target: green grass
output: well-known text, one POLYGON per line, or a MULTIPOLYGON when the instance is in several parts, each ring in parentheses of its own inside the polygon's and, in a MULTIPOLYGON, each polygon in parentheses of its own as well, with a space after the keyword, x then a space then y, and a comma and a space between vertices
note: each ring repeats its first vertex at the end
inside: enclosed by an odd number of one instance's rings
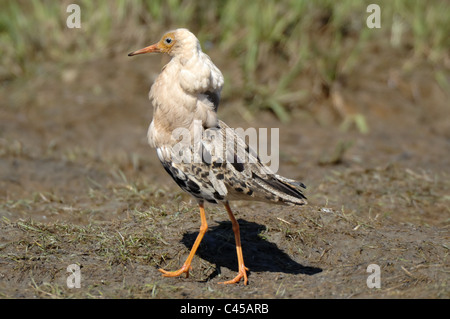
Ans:
MULTIPOLYGON (((207 51, 219 50, 227 59, 236 61, 244 84, 229 80, 223 97, 239 94, 246 99, 250 110, 270 109, 282 122, 290 121, 290 110, 301 107, 309 92, 298 88, 296 81, 300 73, 306 70, 320 78, 324 86, 330 89, 341 74, 350 74, 361 62, 362 53, 372 41, 395 47, 410 47, 413 53, 409 58, 424 60, 437 66, 441 65, 448 59, 450 26, 448 4, 445 0, 425 1, 400 0, 379 2, 381 9, 381 29, 368 29, 365 24, 368 14, 365 8, 373 1, 339 1, 323 0, 317 1, 291 0, 280 1, 266 0, 245 2, 234 0, 225 1, 145 0, 130 1, 120 0, 77 1, 81 8, 82 29, 68 29, 65 24, 67 18, 66 7, 71 1, 51 1, 47 0, 19 1, 0 0, 1 9, 0 16, 0 81, 9 81, 36 73, 42 63, 64 63, 125 54, 135 48, 156 41, 164 30, 179 27, 187 27, 197 34, 207 51)), ((441 73, 437 75, 442 87, 448 85, 441 73)), ((366 130, 359 116, 359 129, 366 130)), ((225 77, 230 78, 225 67, 225 77)))

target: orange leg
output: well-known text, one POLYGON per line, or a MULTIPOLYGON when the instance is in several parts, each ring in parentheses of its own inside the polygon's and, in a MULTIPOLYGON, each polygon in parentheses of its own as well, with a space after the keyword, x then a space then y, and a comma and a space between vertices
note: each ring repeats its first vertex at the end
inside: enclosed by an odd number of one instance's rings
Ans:
POLYGON ((230 219, 232 223, 232 228, 235 235, 235 239, 238 261, 238 267, 239 271, 237 276, 232 280, 224 282, 220 282, 220 284, 231 284, 238 283, 244 277, 244 285, 247 285, 248 281, 246 272, 248 269, 244 264, 243 254, 242 249, 240 238, 240 234, 239 225, 234 216, 227 201, 224 205, 228 213, 230 219))
POLYGON ((163 276, 168 277, 175 277, 181 275, 182 273, 186 273, 186 279, 189 275, 189 271, 191 268, 191 263, 193 258, 202 239, 208 228, 205 213, 204 206, 203 202, 199 202, 200 213, 201 219, 201 225, 199 233, 196 239, 189 255, 182 267, 176 271, 168 271, 161 269, 158 270, 163 273, 163 276))

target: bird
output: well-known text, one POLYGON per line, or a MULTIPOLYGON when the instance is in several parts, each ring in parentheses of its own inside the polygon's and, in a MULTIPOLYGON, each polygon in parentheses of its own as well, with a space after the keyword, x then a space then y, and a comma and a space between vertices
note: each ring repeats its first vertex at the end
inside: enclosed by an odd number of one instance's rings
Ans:
POLYGON ((217 116, 224 80, 222 73, 207 54, 203 52, 198 38, 186 28, 179 28, 165 33, 157 43, 127 54, 133 56, 148 53, 163 53, 169 55, 170 60, 162 69, 149 90, 149 98, 153 107, 153 118, 150 124, 147 135, 150 146, 156 149, 157 155, 165 170, 181 188, 195 198, 199 207, 201 223, 200 230, 188 256, 181 268, 175 271, 159 270, 166 277, 177 277, 185 273, 188 278, 193 258, 208 228, 205 210, 205 202, 216 204, 223 204, 231 221, 234 234, 238 263, 238 273, 234 279, 218 283, 223 284, 235 284, 243 281, 244 285, 248 284, 248 269, 245 265, 241 242, 239 225, 228 202, 234 200, 249 200, 296 206, 308 204, 303 191, 306 187, 303 183, 278 175, 262 162, 257 153, 231 128, 217 116))

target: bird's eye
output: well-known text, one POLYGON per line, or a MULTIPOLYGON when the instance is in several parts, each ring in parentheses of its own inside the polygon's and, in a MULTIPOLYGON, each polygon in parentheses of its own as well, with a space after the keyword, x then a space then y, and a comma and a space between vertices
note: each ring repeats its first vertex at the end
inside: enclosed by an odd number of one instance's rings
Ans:
POLYGON ((171 44, 172 43, 172 39, 169 37, 165 39, 165 43, 167 44, 171 44))

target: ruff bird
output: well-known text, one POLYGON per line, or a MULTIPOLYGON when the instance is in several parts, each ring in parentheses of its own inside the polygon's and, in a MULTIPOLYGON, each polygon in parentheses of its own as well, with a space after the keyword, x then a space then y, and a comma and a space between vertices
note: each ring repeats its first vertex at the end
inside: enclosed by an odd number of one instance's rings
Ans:
POLYGON ((217 111, 224 80, 222 73, 213 63, 208 55, 203 52, 196 36, 188 30, 182 28, 165 33, 158 43, 133 52, 129 56, 154 52, 168 54, 171 58, 156 79, 149 92, 149 97, 153 106, 153 118, 148 131, 148 143, 157 150, 157 155, 166 171, 182 189, 192 195, 198 202, 201 220, 200 230, 187 259, 180 269, 176 271, 159 270, 167 277, 174 277, 185 273, 188 278, 192 260, 208 227, 204 207, 204 201, 216 204, 223 203, 231 221, 235 239, 238 263, 238 274, 234 279, 220 283, 227 284, 238 283, 242 278, 246 286, 248 282, 247 269, 244 263, 238 223, 234 216, 229 204, 229 200, 255 200, 290 205, 306 205, 306 199, 300 188, 305 188, 304 184, 275 174, 270 168, 262 163, 256 152, 239 136, 222 121, 217 119, 217 111))

